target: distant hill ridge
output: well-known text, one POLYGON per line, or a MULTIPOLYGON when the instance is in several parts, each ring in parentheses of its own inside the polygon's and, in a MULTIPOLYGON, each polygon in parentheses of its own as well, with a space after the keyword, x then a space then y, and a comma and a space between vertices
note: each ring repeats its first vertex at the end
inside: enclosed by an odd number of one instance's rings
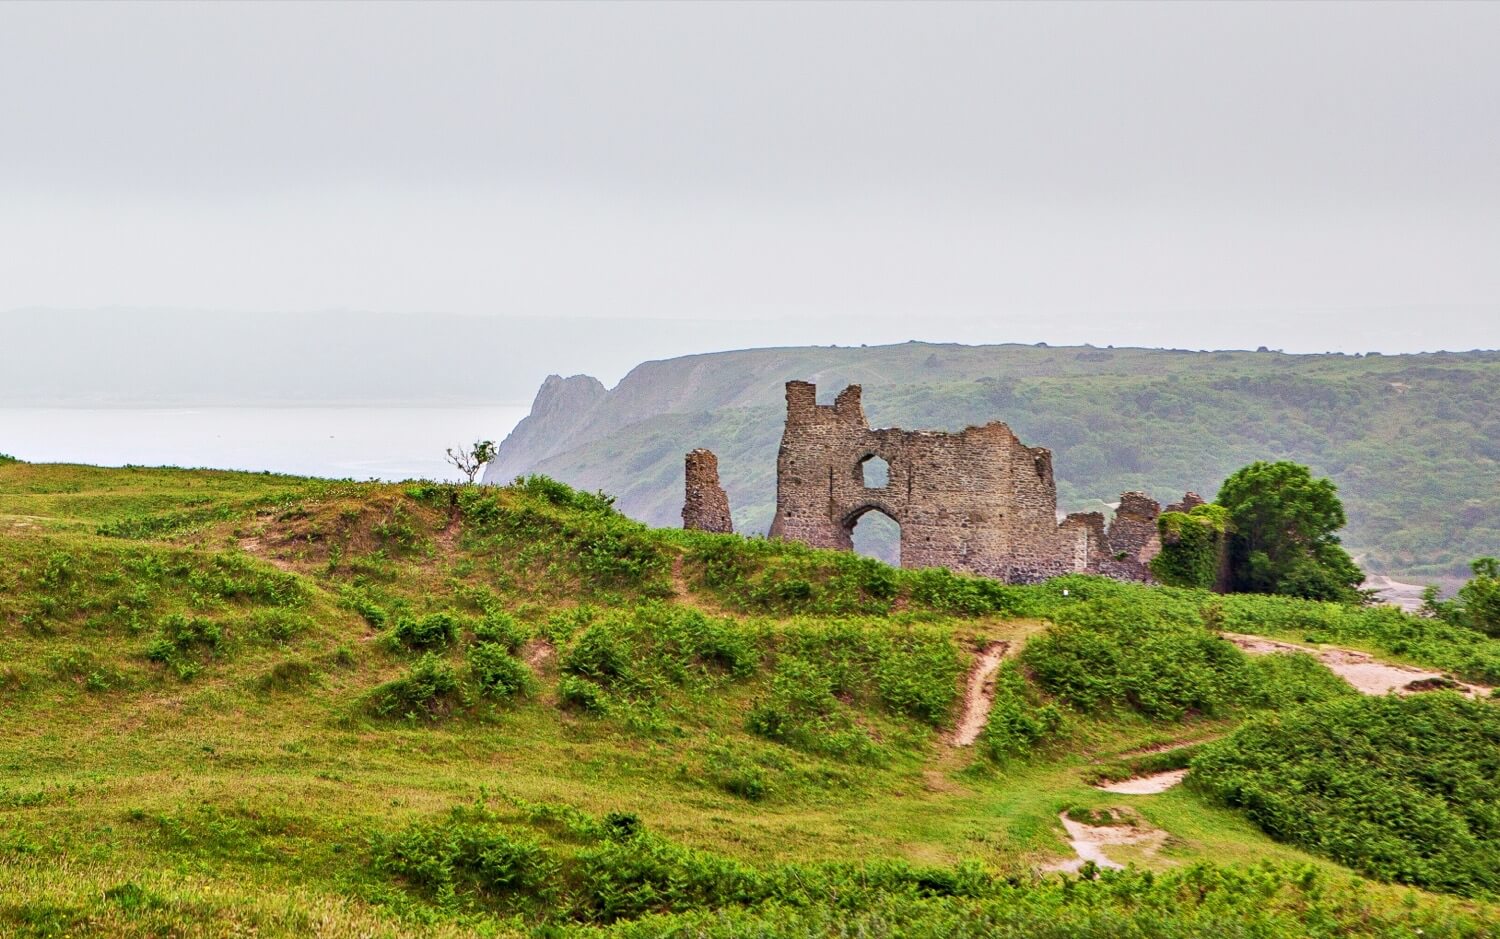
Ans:
POLYGON ((660 526, 679 522, 683 453, 699 445, 715 450, 739 530, 764 533, 774 510, 774 471, 785 380, 804 379, 818 383, 820 399, 829 400, 847 383, 862 383, 872 425, 951 430, 991 420, 1005 420, 1027 443, 1053 448, 1062 509, 1095 508, 1121 490, 1140 489, 1166 499, 1190 488, 1211 495, 1226 474, 1251 460, 1286 458, 1306 463, 1338 482, 1351 518, 1346 541, 1370 570, 1412 576, 1460 575, 1470 557, 1500 552, 1500 352, 1363 355, 1005 345, 973 346, 913 342, 879 347, 788 347, 695 355, 642 363, 611 390, 586 375, 547 378, 530 413, 502 444, 488 481, 539 471, 577 486, 611 492, 627 514, 660 526))

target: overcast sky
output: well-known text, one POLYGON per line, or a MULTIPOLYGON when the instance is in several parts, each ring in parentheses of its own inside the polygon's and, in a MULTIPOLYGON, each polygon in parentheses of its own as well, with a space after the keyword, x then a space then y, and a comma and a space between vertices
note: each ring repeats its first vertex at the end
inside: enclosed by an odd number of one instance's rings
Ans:
POLYGON ((910 335, 925 338, 1402 351, 1500 346, 1500 4, 877 4, 255 4, 3 4, 0 14, 0 308, 138 306, 239 311, 361 310, 766 321, 766 345, 787 321, 859 317, 837 336, 850 343, 910 335))

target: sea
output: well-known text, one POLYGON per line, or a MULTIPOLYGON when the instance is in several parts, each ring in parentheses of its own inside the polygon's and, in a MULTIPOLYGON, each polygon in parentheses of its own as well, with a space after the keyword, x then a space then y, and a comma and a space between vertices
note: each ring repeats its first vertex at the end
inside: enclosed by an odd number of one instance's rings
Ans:
POLYGON ((410 479, 454 480, 460 474, 444 460, 445 449, 465 447, 478 440, 501 441, 528 412, 527 404, 456 407, 221 407, 148 409, 0 408, 0 452, 30 462, 189 467, 265 471, 339 479, 400 481, 410 479))

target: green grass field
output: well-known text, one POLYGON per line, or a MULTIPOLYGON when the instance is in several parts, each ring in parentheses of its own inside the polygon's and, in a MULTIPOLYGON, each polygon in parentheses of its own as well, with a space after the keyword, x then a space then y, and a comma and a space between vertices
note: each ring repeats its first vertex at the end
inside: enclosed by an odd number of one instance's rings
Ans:
MULTIPOLYGON (((1493 855, 1475 860, 1479 888, 1440 893, 1365 878, 1312 850, 1272 839, 1243 811, 1188 784, 1157 795, 1112 795, 1088 782, 1145 748, 1220 738, 1243 724, 1344 698, 1317 676, 1248 660, 1211 630, 1322 637, 1495 684, 1500 643, 1389 612, 1118 585, 1085 577, 1023 589, 763 541, 650 529, 618 516, 604 500, 540 479, 506 489, 348 483, 241 473, 0 463, 0 934, 24 936, 472 936, 612 932, 624 935, 1203 935, 1486 935, 1498 911, 1482 882, 1493 855), (1109 848, 1128 873, 1045 874, 1043 868, 1070 857, 1059 812, 1122 808, 1166 835, 1159 848, 1109 848), (1015 677, 975 747, 947 742, 977 648, 1007 641, 1015 677)), ((1481 811, 1462 823, 1483 844, 1500 812, 1480 789, 1481 811)))

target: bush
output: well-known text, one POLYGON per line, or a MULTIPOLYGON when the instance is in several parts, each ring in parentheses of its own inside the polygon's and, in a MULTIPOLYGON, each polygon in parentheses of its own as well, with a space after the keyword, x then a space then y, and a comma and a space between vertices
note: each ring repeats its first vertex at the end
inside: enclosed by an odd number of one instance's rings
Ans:
POLYGON ((993 703, 979 742, 983 752, 992 760, 1002 763, 1014 758, 1026 756, 1041 743, 1059 734, 1064 725, 1063 712, 1054 705, 1041 703, 1039 695, 1027 682, 1018 665, 1013 661, 1002 662, 995 676, 995 694, 993 703))
POLYGON ((1214 716, 1248 700, 1254 691, 1254 676, 1242 652, 1199 625, 1197 609, 1145 593, 1110 602, 1086 601, 1057 611, 1058 625, 1030 641, 1020 659, 1033 674, 1042 689, 1084 712, 1127 708, 1155 720, 1178 720, 1191 713, 1214 716))
POLYGON ((502 645, 489 642, 481 642, 470 647, 466 653, 470 671, 474 684, 483 695, 495 698, 508 698, 520 694, 529 694, 535 685, 529 670, 502 645))
POLYGON ((519 626, 513 616, 503 611, 490 610, 474 628, 475 641, 498 645, 511 652, 518 651, 528 638, 527 632, 519 626))
POLYGON ((563 706, 596 715, 601 715, 609 712, 609 697, 607 692, 592 681, 572 675, 565 675, 560 680, 558 686, 559 699, 563 706))
POLYGON ((596 623, 585 628, 563 655, 560 663, 562 670, 578 676, 582 676, 604 685, 629 682, 632 672, 630 649, 615 623, 596 623))
POLYGON ((1191 781, 1225 805, 1240 808, 1272 837, 1306 847, 1374 877, 1469 896, 1500 893, 1500 709, 1491 703, 1467 700, 1451 691, 1407 696, 1350 696, 1250 721, 1223 740, 1208 745, 1192 760, 1191 781))
POLYGON ((190 665, 189 659, 211 657, 221 652, 225 644, 224 632, 217 623, 210 620, 171 613, 159 622, 157 638, 151 642, 146 651, 147 657, 153 661, 177 666, 181 678, 190 678, 197 670, 190 665))
POLYGON ((402 716, 411 717, 419 715, 435 718, 449 712, 461 701, 460 686, 452 667, 431 652, 425 654, 400 678, 380 686, 373 692, 373 710, 381 716, 402 716))
POLYGON ((372 865, 377 871, 401 879, 417 889, 443 902, 451 901, 462 893, 491 902, 501 895, 517 891, 536 891, 555 875, 559 865, 550 852, 531 838, 498 828, 482 816, 456 809, 449 818, 439 823, 414 824, 397 833, 376 835, 371 842, 372 865))
POLYGON ((404 617, 397 623, 393 636, 402 645, 412 649, 431 649, 447 647, 457 640, 463 621, 453 614, 445 612, 434 612, 418 618, 404 617))

